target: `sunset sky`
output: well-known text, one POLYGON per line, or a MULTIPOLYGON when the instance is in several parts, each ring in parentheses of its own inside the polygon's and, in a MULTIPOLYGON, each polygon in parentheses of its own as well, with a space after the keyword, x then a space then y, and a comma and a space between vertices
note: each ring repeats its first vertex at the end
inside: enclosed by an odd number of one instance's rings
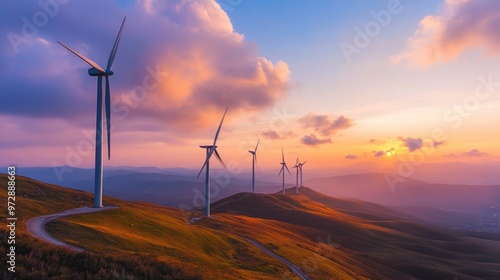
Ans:
POLYGON ((87 1, 38 1, 3 1, 0 5, 0 165, 37 166, 68 165, 78 167, 93 167, 96 89, 96 78, 86 74, 89 66, 55 42, 59 40, 105 67, 123 16, 127 17, 111 78, 113 127, 111 161, 105 161, 105 166, 146 166, 200 168, 205 155, 199 145, 210 144, 225 107, 230 107, 218 143, 220 155, 226 162, 248 168, 251 160, 249 152, 260 138, 258 161, 261 168, 279 169, 282 146, 290 166, 298 157, 309 162, 310 168, 332 168, 367 162, 384 165, 400 160, 430 162, 463 162, 486 163, 500 161, 500 0, 379 1, 280 1, 258 0, 201 0, 87 1))

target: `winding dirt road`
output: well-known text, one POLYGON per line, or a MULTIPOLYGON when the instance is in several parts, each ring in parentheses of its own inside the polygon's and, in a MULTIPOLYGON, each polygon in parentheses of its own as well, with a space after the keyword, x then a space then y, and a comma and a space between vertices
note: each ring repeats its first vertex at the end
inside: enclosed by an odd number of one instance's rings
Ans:
POLYGON ((101 208, 85 207, 68 210, 64 212, 55 214, 41 216, 30 219, 27 223, 27 228, 30 233, 35 237, 45 241, 54 245, 61 246, 71 249, 78 252, 83 252, 85 249, 66 243, 55 238, 45 231, 45 226, 48 222, 53 221, 59 218, 74 215, 108 210, 117 209, 117 206, 107 206, 101 208))
POLYGON ((243 238, 258 248, 265 253, 276 259, 281 262, 288 266, 292 271, 302 279, 305 280, 312 280, 304 273, 295 265, 286 259, 276 254, 265 247, 265 246, 258 242, 254 240, 247 238, 243 238))
MULTIPOLYGON (((89 213, 108 210, 117 209, 117 206, 108 206, 100 208, 85 207, 68 210, 64 212, 55 214, 41 216, 30 219, 27 223, 27 230, 35 237, 57 246, 62 246, 78 252, 83 252, 85 249, 64 242, 55 238, 45 231, 45 225, 49 222, 53 221, 59 218, 80 214, 89 213)), ((310 280, 310 278, 305 274, 295 265, 289 261, 266 248, 264 245, 252 239, 243 238, 262 251, 267 254, 288 266, 294 273, 304 280, 310 280)))

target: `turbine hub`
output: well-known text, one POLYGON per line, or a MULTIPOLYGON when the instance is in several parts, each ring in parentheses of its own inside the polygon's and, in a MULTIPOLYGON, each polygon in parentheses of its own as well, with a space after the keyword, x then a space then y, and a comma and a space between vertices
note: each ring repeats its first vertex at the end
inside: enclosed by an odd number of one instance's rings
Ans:
POLYGON ((110 70, 105 72, 106 73, 103 73, 94 68, 90 68, 88 71, 88 74, 91 76, 110 76, 114 74, 114 72, 110 70))

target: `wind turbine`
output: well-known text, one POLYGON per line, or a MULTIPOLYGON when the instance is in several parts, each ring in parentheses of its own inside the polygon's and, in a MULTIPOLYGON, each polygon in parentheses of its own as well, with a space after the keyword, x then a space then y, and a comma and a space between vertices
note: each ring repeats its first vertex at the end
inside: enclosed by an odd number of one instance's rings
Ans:
POLYGON ((298 157, 296 160, 295 166, 294 164, 293 168, 296 168, 296 194, 298 194, 299 178, 299 174, 300 168, 301 166, 298 157))
POLYGON ((300 173, 300 185, 302 188, 303 184, 302 186, 303 173, 302 166, 306 164, 307 160, 302 163, 297 164, 299 165, 300 173))
POLYGON ((291 174, 288 168, 284 158, 284 153, 282 148, 282 162, 280 163, 282 166, 278 175, 279 177, 281 173, 283 173, 282 186, 283 195, 285 195, 285 174, 284 170, 286 169, 290 175, 292 175, 291 174))
POLYGON ((111 103, 110 92, 109 77, 115 73, 111 69, 116 55, 126 17, 125 17, 122 22, 121 26, 110 54, 107 65, 106 70, 93 61, 58 41, 57 42, 61 45, 84 61, 92 67, 88 71, 89 76, 97 76, 97 107, 96 128, 95 171, 95 186, 94 207, 102 207, 102 175, 103 171, 102 164, 102 142, 103 138, 102 131, 102 118, 103 108, 102 103, 103 99, 102 92, 102 77, 105 77, 106 81, 105 101, 107 134, 108 160, 110 159, 110 133, 111 115, 110 109, 111 103))
POLYGON ((254 150, 253 151, 249 150, 247 151, 252 154, 252 193, 255 193, 255 165, 257 160, 256 156, 257 150, 260 140, 261 139, 259 139, 256 145, 254 150))
POLYGON ((216 144, 218 136, 222 126, 225 116, 227 112, 228 108, 226 108, 216 133, 215 136, 214 141, 212 145, 203 145, 199 147, 206 149, 206 159, 197 177, 198 179, 206 165, 206 169, 205 192, 205 214, 208 218, 210 215, 210 173, 209 162, 211 157, 214 152, 216 157, 222 165, 226 168, 226 166, 222 160, 216 148, 217 148, 216 144))

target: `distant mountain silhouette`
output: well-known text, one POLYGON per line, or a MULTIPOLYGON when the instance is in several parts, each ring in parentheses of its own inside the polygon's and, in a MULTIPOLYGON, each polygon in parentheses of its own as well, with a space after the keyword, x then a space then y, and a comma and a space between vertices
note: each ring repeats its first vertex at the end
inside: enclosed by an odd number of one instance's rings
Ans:
MULTIPOLYGON (((431 184, 409 178, 403 178, 389 173, 362 173, 305 180, 303 184, 328 195, 339 198, 351 198, 390 206, 399 211, 407 213, 430 224, 449 228, 481 231, 500 232, 500 186, 431 184), (388 179, 398 181, 392 188, 388 179)), ((166 206, 189 208, 201 207, 204 203, 204 178, 196 179, 196 170, 177 168, 162 169, 154 167, 110 167, 104 174, 104 194, 123 199, 135 201, 147 201, 166 206)), ((60 184, 53 168, 19 168, 20 174, 32 177, 47 182, 77 189, 93 192, 93 170, 64 167, 63 180, 60 184)), ((249 192, 251 188, 251 176, 242 175, 212 180, 212 197, 214 201, 242 192, 249 192)), ((257 181, 257 193, 275 193, 281 190, 281 183, 277 179, 273 182, 257 181)), ((294 182, 290 181, 286 186, 291 186, 294 182)), ((218 169, 213 172, 224 172, 218 169)), ((274 174, 271 178, 278 178, 274 174)))
POLYGON ((417 206, 442 208, 452 210, 467 210, 500 205, 500 185, 459 185, 431 184, 408 178, 399 177, 399 182, 392 186, 386 179, 398 177, 396 175, 380 173, 367 173, 365 174, 356 174, 314 179, 306 181, 307 185, 313 186, 313 188, 331 196, 347 198, 354 198, 366 201, 389 205, 400 206, 417 206))
POLYGON ((392 187, 386 178, 394 179, 397 175, 380 173, 368 173, 364 174, 356 174, 314 179, 306 181, 304 185, 311 186, 321 192, 334 197, 356 199, 386 205, 424 220, 435 225, 451 228, 483 231, 500 232, 500 185, 493 186, 483 185, 459 185, 431 184, 408 178, 400 178, 398 183, 392 187))

